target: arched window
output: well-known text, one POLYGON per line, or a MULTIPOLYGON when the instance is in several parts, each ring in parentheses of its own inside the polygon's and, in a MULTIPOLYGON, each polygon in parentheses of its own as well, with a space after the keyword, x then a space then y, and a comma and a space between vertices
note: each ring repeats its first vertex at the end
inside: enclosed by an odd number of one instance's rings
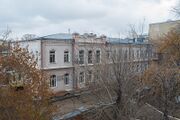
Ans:
POLYGON ((51 75, 50 78, 50 87, 56 87, 57 83, 56 75, 51 75))
POLYGON ((88 81, 91 82, 92 82, 92 72, 93 71, 89 70, 87 76, 88 81))
POLYGON ((100 50, 96 50, 96 63, 100 63, 100 50))
POLYGON ((80 72, 79 75, 79 83, 84 83, 85 82, 84 77, 84 72, 80 72))
POLYGON ((90 49, 88 52, 88 63, 91 64, 92 62, 92 51, 90 49))
POLYGON ((80 50, 79 53, 79 64, 84 64, 84 50, 80 50))

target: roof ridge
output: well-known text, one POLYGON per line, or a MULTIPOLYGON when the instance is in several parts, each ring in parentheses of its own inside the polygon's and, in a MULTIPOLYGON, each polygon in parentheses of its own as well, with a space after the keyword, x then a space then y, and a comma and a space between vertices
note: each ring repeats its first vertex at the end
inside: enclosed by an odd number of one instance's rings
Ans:
POLYGON ((67 35, 73 35, 69 33, 53 33, 55 34, 51 34, 43 36, 41 37, 46 37, 54 35, 66 34, 67 35))

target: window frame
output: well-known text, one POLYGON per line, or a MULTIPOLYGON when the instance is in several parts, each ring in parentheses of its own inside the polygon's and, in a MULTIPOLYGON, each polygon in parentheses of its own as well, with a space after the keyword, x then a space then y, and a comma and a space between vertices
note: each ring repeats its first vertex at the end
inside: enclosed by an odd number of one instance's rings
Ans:
POLYGON ((125 49, 124 54, 124 60, 128 60, 128 51, 129 50, 125 49))
POLYGON ((109 49, 108 51, 107 49, 106 54, 107 59, 110 59, 111 55, 111 51, 109 49))
POLYGON ((56 51, 54 50, 50 50, 49 53, 49 63, 56 63, 56 51), (53 52, 55 53, 52 53, 53 52))
POLYGON ((87 74, 88 81, 91 82, 92 82, 93 74, 92 70, 89 70, 87 74))
POLYGON ((79 82, 80 84, 85 83, 85 73, 84 72, 80 72, 79 75, 79 82), (81 80, 81 78, 82 78, 82 79, 81 80))
POLYGON ((67 50, 65 50, 64 53, 64 63, 69 63, 70 61, 69 55, 69 51, 67 50))
POLYGON ((84 50, 79 50, 79 60, 79 64, 84 64, 86 62, 84 61, 85 57, 84 50), (83 53, 80 54, 81 51, 83 53))
POLYGON ((70 83, 70 77, 69 73, 65 73, 67 74, 64 74, 64 83, 67 87, 70 83), (67 83, 67 81, 68 81, 68 82, 67 83))
POLYGON ((51 88, 56 87, 57 87, 57 76, 55 75, 51 75, 50 78, 50 86, 51 88), (54 81, 54 82, 53 83, 53 81, 54 81), (53 86, 53 84, 54 84, 54 85, 53 86))
POLYGON ((88 64, 92 64, 93 62, 93 54, 92 50, 89 50, 88 53, 88 64))
POLYGON ((100 81, 100 70, 96 70, 96 72, 94 74, 94 82, 98 81, 99 79, 100 81))
POLYGON ((137 59, 141 58, 140 57, 140 50, 138 48, 137 53, 137 59))
POLYGON ((96 50, 96 63, 100 63, 101 61, 101 51, 100 50, 96 50), (98 51, 99 53, 100 54, 97 53, 98 51))

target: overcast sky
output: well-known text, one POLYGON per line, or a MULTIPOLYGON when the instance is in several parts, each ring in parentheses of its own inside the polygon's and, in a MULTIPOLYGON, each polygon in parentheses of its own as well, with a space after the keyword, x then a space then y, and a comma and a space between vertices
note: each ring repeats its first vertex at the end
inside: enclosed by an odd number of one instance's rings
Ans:
POLYGON ((77 32, 81 33, 88 32, 93 32, 99 34, 105 34, 108 36, 122 36, 127 34, 129 24, 135 24, 137 27, 145 18, 146 30, 147 33, 148 25, 150 23, 166 21, 169 19, 177 19, 171 10, 177 4, 179 0, 0 0, 0 32, 4 31, 8 26, 13 32, 13 37, 19 37, 27 33, 35 34, 39 36, 63 32, 64 33, 68 32, 68 28, 72 32, 77 32))

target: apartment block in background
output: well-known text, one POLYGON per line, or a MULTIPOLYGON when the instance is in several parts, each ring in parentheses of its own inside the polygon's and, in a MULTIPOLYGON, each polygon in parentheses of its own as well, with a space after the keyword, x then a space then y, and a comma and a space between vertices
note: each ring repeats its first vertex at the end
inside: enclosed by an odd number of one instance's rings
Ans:
POLYGON ((169 21, 158 23, 153 23, 149 25, 149 37, 151 41, 153 41, 157 40, 161 37, 165 35, 171 30, 175 29, 180 23, 180 20, 173 21, 169 20, 169 21))

